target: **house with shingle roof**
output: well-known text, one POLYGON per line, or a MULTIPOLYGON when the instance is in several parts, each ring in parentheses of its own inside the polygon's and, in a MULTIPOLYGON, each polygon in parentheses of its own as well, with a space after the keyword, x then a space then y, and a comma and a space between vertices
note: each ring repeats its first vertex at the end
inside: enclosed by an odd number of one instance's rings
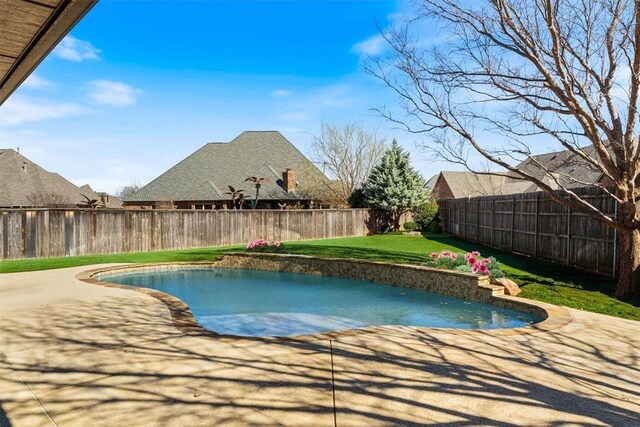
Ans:
POLYGON ((258 208, 276 208, 296 205, 311 206, 317 199, 315 195, 318 188, 330 188, 330 180, 278 131, 245 131, 231 141, 224 143, 208 143, 149 183, 124 201, 125 209, 149 209, 166 208, 189 209, 233 209, 231 197, 228 193, 229 186, 244 190, 248 207, 252 204, 255 194, 255 188, 252 182, 245 182, 248 177, 266 178, 267 180, 260 188, 258 208))
POLYGON ((15 150, 3 148, 0 151, 0 208, 27 208, 50 207, 66 208, 77 207, 85 200, 83 196, 100 201, 108 208, 122 208, 122 203, 118 198, 104 193, 97 193, 88 185, 78 187, 57 173, 50 172, 33 162, 15 150))
MULTIPOLYGON (((438 199, 465 198, 492 195, 499 195, 523 193, 540 191, 539 187, 531 181, 520 179, 514 172, 491 174, 478 174, 467 171, 444 171, 434 176, 425 184, 425 189, 434 195, 438 199)), ((574 188, 588 186, 597 183, 605 183, 606 179, 601 170, 587 162, 579 156, 567 150, 533 156, 520 163, 517 168, 542 181, 554 189, 559 189, 559 183, 566 188, 574 188), (549 171, 553 177, 549 177, 549 171)), ((595 157, 594 148, 590 146, 582 149, 587 156, 595 157)))

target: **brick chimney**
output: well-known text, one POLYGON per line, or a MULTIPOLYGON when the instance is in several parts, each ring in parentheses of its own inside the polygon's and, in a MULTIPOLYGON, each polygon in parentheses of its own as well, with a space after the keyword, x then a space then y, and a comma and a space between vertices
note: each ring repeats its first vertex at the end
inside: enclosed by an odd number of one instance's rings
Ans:
POLYGON ((283 187, 285 191, 290 192, 295 191, 296 188, 295 171, 291 169, 287 168, 282 174, 283 187))

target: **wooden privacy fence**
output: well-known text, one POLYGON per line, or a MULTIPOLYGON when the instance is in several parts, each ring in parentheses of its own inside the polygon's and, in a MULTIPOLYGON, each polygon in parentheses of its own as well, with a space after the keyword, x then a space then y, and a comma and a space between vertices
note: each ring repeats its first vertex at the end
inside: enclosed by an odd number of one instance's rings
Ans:
POLYGON ((44 258, 81 255, 138 252, 242 244, 257 238, 288 241, 365 235, 378 232, 384 221, 381 215, 370 209, 323 210, 250 210, 209 211, 187 210, 148 210, 14 209, 0 210, 0 259, 44 258))
MULTIPOLYGON (((617 264, 617 237, 614 229, 554 201, 546 193, 540 192, 518 194, 444 200, 440 202, 442 224, 446 231, 465 240, 512 252, 561 263, 570 266, 608 276, 615 277, 617 264)), ((574 192, 611 217, 617 215, 617 203, 597 188, 580 188, 574 192)), ((565 198, 570 197, 566 193, 558 192, 565 198)))

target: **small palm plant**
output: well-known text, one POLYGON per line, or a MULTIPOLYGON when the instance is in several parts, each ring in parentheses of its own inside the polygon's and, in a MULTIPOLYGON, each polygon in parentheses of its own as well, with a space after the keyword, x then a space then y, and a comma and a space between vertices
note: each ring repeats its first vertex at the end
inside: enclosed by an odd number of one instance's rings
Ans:
POLYGON ((256 209, 258 203, 259 197, 259 191, 261 186, 266 183, 271 181, 268 178, 251 176, 253 177, 249 177, 244 181, 246 182, 248 181, 253 182, 254 185, 256 190, 256 194, 253 206, 253 209, 256 209))
POLYGON ((232 186, 228 186, 229 190, 229 191, 225 192, 225 194, 229 194, 231 197, 232 201, 232 205, 234 210, 241 207, 243 202, 244 202, 245 196, 243 193, 245 191, 242 189, 236 189, 232 186))
POLYGON ((82 195, 85 200, 84 200, 77 206, 81 208, 96 209, 100 203, 100 201, 96 199, 91 199, 85 195, 83 193, 82 195))

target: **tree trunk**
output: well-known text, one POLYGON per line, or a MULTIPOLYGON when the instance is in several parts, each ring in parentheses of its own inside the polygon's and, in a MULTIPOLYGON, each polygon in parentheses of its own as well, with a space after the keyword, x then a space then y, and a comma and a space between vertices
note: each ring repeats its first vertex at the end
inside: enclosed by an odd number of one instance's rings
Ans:
POLYGON ((260 187, 258 184, 256 187, 256 195, 254 204, 253 209, 256 209, 257 207, 259 197, 259 193, 260 187))
POLYGON ((400 219, 402 215, 403 214, 397 211, 394 211, 392 215, 393 221, 393 227, 394 231, 399 231, 400 229, 400 219))
POLYGON ((618 280, 615 296, 619 298, 640 298, 640 230, 633 230, 619 231, 619 257, 618 280))

